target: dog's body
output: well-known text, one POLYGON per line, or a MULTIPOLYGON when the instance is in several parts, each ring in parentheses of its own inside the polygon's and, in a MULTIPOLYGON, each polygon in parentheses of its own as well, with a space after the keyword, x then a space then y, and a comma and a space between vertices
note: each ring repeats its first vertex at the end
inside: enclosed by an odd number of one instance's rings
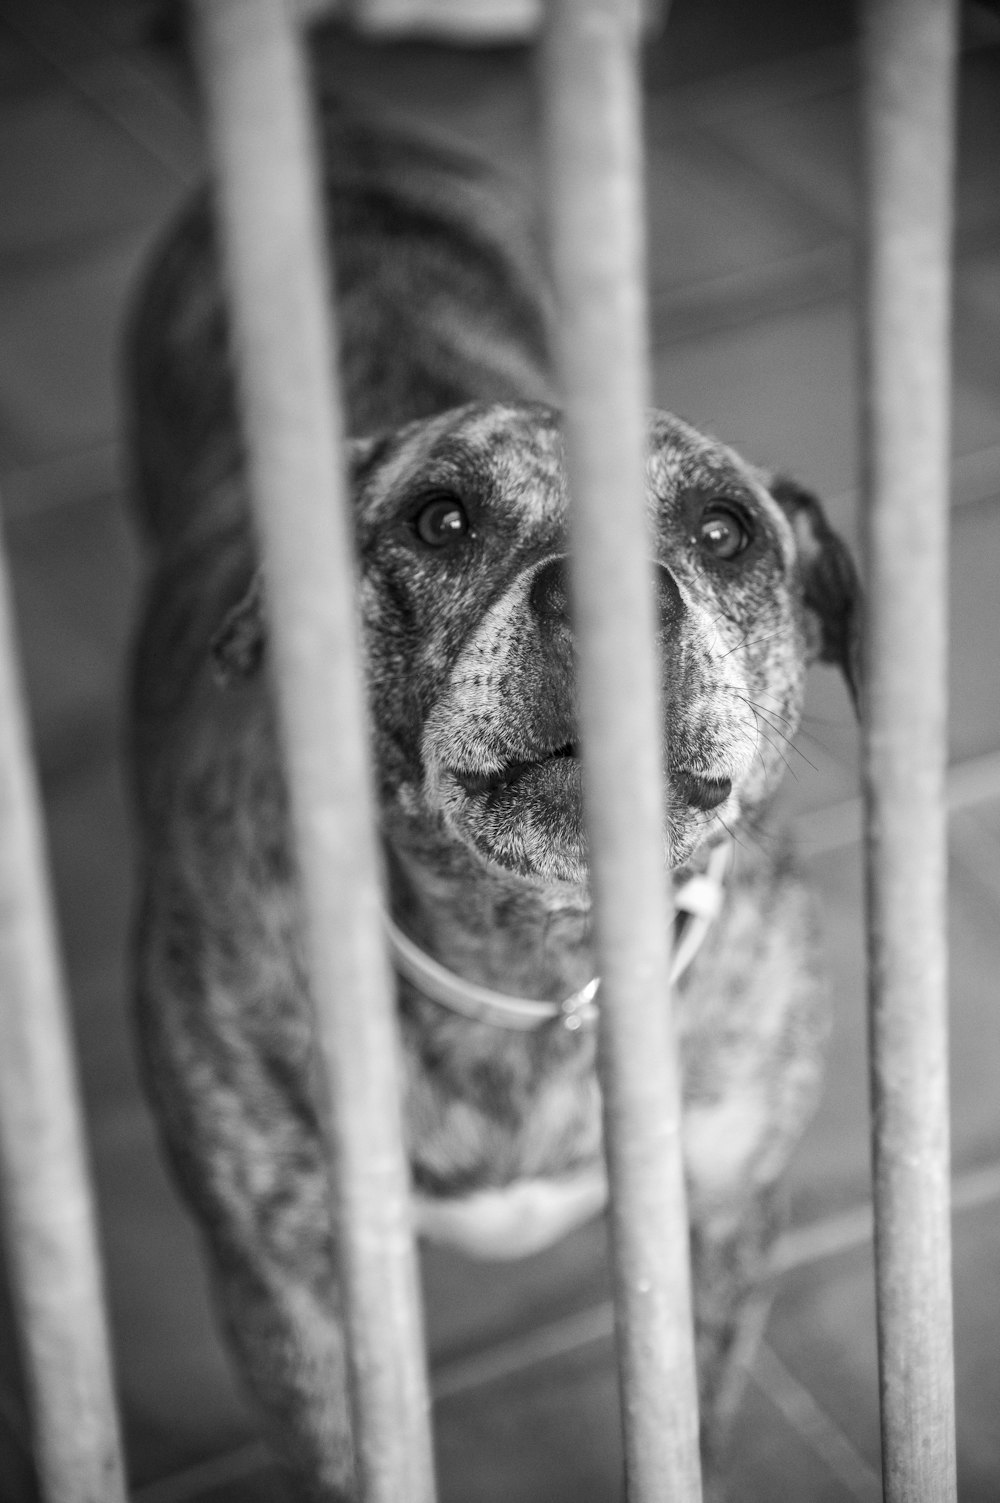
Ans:
MULTIPOLYGON (((392 915, 403 932, 457 976, 519 997, 562 1001, 594 976, 574 715, 571 636, 562 576, 567 512, 562 447, 545 355, 547 313, 529 236, 486 180, 457 158, 326 118, 326 147, 348 416, 353 444, 363 628, 392 915)), ((157 554, 136 664, 134 749, 143 856, 137 955, 140 1027, 148 1077, 174 1163, 207 1233, 222 1312, 247 1377, 281 1435, 307 1495, 328 1500, 353 1494, 331 1216, 314 1109, 310 1021, 294 876, 217 263, 204 201, 175 233, 148 286, 136 332, 134 385, 139 486, 157 554)), ((734 830, 739 845, 720 914, 677 988, 700 1377, 706 1435, 721 1400, 742 1310, 766 1266, 776 1182, 812 1108, 820 1072, 823 1011, 814 979, 808 906, 786 858, 758 835, 800 707, 806 660, 820 654, 846 667, 853 575, 814 503, 792 488, 772 488, 733 455, 670 417, 650 417, 650 505, 655 514, 671 780, 669 848, 680 886, 734 830)), ((542 1245, 602 1204, 601 1132, 591 1027, 506 1028, 453 1011, 400 979, 406 1119, 419 1225, 481 1252, 509 1255, 542 1245)))

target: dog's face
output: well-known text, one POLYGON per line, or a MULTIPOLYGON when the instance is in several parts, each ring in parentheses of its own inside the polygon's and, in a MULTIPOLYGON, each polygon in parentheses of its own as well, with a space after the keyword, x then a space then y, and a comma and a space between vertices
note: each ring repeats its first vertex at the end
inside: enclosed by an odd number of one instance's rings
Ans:
MULTIPOLYGON (((386 823, 437 830, 492 864, 533 880, 580 883, 587 875, 574 679, 574 647, 566 578, 568 501, 563 442, 555 412, 540 406, 462 408, 354 447, 364 640, 386 823)), ((751 817, 775 790, 799 716, 806 664, 816 655, 837 659, 849 674, 855 585, 846 555, 811 499, 786 485, 770 488, 733 453, 664 413, 650 415, 647 475, 670 792, 666 838, 671 866, 681 864, 705 839, 751 817)), ((225 669, 226 647, 255 634, 260 613, 254 600, 237 608, 215 647, 225 669)))

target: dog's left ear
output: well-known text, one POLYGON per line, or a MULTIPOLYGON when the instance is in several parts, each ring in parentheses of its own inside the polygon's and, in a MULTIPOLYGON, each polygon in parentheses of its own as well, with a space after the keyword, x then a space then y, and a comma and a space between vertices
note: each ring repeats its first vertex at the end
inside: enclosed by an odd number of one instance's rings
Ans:
POLYGON ((769 485, 770 492, 781 507, 791 525, 795 538, 803 601, 808 615, 815 656, 840 668, 847 684, 855 710, 859 713, 862 615, 862 596, 858 575, 847 547, 829 524, 817 499, 794 482, 784 477, 776 477, 769 485))
POLYGON ((262 572, 258 569, 254 574, 247 590, 241 598, 228 612, 211 640, 210 649, 215 676, 222 687, 229 688, 253 677, 259 669, 265 651, 266 633, 264 617, 262 572))

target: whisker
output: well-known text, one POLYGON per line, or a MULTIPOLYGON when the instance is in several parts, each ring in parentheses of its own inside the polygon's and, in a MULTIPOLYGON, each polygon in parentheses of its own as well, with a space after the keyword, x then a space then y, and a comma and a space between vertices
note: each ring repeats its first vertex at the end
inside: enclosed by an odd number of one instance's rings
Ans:
POLYGON ((776 627, 772 631, 755 638, 750 638, 748 633, 744 634, 743 638, 732 647, 720 655, 721 660, 744 647, 751 647, 764 644, 781 634, 782 628, 776 627))
MULTIPOLYGON (((794 721, 788 716, 777 710, 767 707, 761 706, 761 710, 766 710, 767 714, 783 721, 790 726, 794 726, 794 721)), ((767 695, 766 691, 757 691, 758 693, 770 698, 776 698, 776 696, 767 695)))
MULTIPOLYGON (((779 738, 814 771, 818 773, 819 769, 792 739, 780 726, 774 725, 770 719, 764 717, 764 722, 775 736, 779 738)), ((767 717, 777 712, 768 711, 767 707, 757 704, 735 689, 731 689, 732 693, 748 707, 755 716, 767 717)), ((775 743, 765 736, 769 744, 781 755, 785 765, 792 769, 775 743)))
POLYGON ((735 845, 745 849, 747 848, 744 841, 740 839, 730 825, 718 814, 716 814, 712 817, 721 825, 735 845))
MULTIPOLYGON (((797 774, 790 764, 786 755, 773 739, 764 733, 759 721, 758 713, 751 704, 751 710, 758 722, 758 734, 772 749, 779 756, 790 776, 799 781, 797 774)), ((789 742, 793 750, 798 750, 789 742)))

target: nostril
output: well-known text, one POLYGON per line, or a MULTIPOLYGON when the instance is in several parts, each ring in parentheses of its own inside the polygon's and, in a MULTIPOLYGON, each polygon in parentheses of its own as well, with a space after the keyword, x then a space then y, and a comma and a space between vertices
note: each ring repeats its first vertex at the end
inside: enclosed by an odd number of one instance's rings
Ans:
POLYGON ((549 561, 538 571, 532 582, 530 596, 532 607, 542 621, 563 621, 568 623, 570 613, 568 583, 566 575, 564 558, 557 558, 549 561))
POLYGON ((671 772, 671 780, 674 788, 682 801, 701 811, 706 812, 721 805, 730 794, 732 787, 731 778, 708 778, 682 769, 671 772))

